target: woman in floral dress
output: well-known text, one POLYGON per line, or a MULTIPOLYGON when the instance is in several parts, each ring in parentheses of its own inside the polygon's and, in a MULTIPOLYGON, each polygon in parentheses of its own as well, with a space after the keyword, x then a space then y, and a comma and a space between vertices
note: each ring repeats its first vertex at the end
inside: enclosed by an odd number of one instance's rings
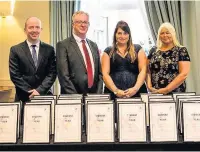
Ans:
POLYGON ((177 39, 175 30, 173 26, 169 23, 167 22, 161 25, 158 31, 158 34, 156 47, 153 47, 150 51, 148 57, 148 62, 147 83, 148 89, 149 91, 154 93, 169 94, 173 92, 185 92, 186 90, 186 86, 185 79, 186 79, 190 69, 190 58, 188 53, 187 48, 181 45, 180 44, 177 39))

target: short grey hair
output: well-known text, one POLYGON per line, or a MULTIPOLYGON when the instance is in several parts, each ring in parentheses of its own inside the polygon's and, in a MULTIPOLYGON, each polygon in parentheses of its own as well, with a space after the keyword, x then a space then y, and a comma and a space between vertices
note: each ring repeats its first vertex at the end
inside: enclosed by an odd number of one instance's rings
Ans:
POLYGON ((78 11, 74 13, 72 17, 72 23, 74 23, 74 20, 75 16, 82 14, 84 14, 88 16, 89 19, 89 14, 86 12, 82 11, 78 11))

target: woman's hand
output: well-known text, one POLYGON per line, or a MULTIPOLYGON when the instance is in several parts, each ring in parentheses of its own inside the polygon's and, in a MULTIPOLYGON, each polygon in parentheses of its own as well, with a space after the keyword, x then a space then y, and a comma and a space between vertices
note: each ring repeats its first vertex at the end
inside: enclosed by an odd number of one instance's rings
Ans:
POLYGON ((148 90, 152 93, 157 93, 155 92, 159 90, 157 89, 156 89, 153 87, 148 87, 148 90))
POLYGON ((166 87, 164 88, 158 89, 158 90, 153 93, 165 94, 164 95, 169 93, 169 91, 166 87))
POLYGON ((131 87, 133 88, 130 88, 124 91, 125 93, 125 97, 128 98, 129 98, 135 95, 138 91, 139 90, 135 87, 131 87))
POLYGON ((118 89, 116 95, 116 96, 120 98, 124 98, 125 96, 125 92, 122 90, 118 89))

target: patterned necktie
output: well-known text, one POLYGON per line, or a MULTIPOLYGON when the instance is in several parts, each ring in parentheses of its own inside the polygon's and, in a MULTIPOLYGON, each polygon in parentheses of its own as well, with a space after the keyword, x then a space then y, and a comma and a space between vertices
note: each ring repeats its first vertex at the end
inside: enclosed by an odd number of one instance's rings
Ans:
POLYGON ((85 40, 81 40, 84 53, 86 61, 87 69, 88 83, 88 88, 91 88, 93 84, 93 75, 92 66, 89 54, 87 48, 85 44, 85 40))
POLYGON ((32 56, 34 63, 35 67, 37 67, 37 57, 36 48, 35 50, 36 45, 31 45, 32 49, 32 56))

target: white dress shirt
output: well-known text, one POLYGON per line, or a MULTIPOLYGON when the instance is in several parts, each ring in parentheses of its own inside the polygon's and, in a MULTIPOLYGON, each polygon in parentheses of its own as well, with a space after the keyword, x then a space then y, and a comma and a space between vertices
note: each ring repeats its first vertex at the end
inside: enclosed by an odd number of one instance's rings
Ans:
POLYGON ((32 56, 33 47, 30 45, 36 45, 35 48, 37 56, 37 60, 38 58, 39 51, 40 41, 39 41, 35 44, 33 44, 27 40, 26 41, 27 43, 30 51, 32 56))
MULTIPOLYGON (((74 39, 75 37, 76 42, 78 45, 84 60, 86 66, 87 68, 87 65, 84 52, 82 45, 81 39, 82 41, 82 39, 73 33, 74 39)), ((94 62, 91 50, 86 40, 87 39, 84 39, 86 43, 85 42, 89 55, 92 66, 93 76, 94 78, 94 62)))

